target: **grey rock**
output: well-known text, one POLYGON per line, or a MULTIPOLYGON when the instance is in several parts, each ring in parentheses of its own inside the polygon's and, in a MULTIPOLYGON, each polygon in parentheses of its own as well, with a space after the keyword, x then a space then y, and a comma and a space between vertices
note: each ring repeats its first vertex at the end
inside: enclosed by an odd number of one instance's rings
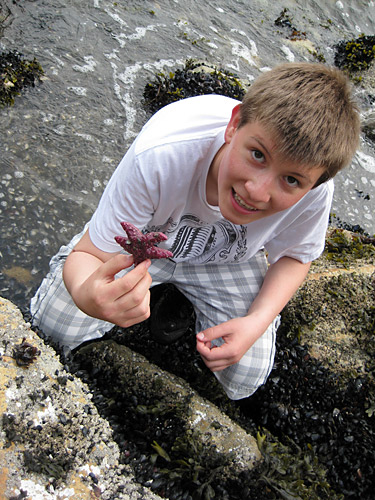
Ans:
POLYGON ((114 391, 140 400, 145 393, 151 399, 157 400, 159 405, 175 411, 185 433, 197 442, 203 445, 205 457, 205 462, 214 465, 218 458, 226 463, 233 477, 244 470, 252 468, 262 459, 255 438, 249 434, 222 412, 211 402, 199 396, 189 385, 185 380, 161 369, 151 363, 143 356, 130 350, 130 349, 111 340, 89 343, 80 349, 78 356, 94 366, 99 372, 98 376, 105 371, 105 376, 113 382, 114 391))
POLYGON ((8 300, 0 298, 0 472, 0 498, 6 500, 24 493, 29 498, 41 500, 88 500, 93 498, 110 499, 157 500, 161 498, 135 482, 131 469, 119 463, 119 448, 112 438, 112 432, 107 421, 100 417, 91 400, 91 394, 87 386, 77 378, 67 373, 52 348, 46 346, 24 321, 20 311, 8 300), (29 366, 18 366, 13 356, 15 348, 24 340, 41 352, 29 366))

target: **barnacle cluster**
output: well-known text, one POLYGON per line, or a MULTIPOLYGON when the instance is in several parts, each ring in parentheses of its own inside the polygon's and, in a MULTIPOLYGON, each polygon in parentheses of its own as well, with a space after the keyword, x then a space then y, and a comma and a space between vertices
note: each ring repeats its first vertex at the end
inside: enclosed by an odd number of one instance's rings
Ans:
POLYGON ((245 93, 244 86, 236 76, 226 70, 220 69, 210 65, 188 59, 183 68, 167 74, 163 72, 157 73, 154 80, 146 84, 143 95, 145 108, 153 113, 166 105, 184 98, 200 95, 211 94, 225 95, 241 101, 245 93))
POLYGON ((0 53, 0 107, 14 104, 15 97, 19 95, 21 90, 27 86, 34 86, 36 81, 43 75, 43 70, 41 66, 35 58, 32 60, 25 60, 21 54, 15 51, 6 52, 0 53))
POLYGON ((351 74, 360 71, 367 70, 375 57, 375 36, 366 36, 363 34, 357 38, 346 41, 340 41, 335 48, 335 60, 334 58, 335 65, 341 69, 346 70, 351 74))

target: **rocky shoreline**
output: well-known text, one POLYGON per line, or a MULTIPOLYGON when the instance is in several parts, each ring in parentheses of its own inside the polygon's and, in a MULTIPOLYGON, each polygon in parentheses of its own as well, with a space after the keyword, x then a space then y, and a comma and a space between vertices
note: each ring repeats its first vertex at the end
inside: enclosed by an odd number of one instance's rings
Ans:
MULTIPOLYGON (((73 353, 52 345, 40 332, 35 332, 15 305, 0 297, 0 500, 108 499, 235 500, 300 499, 373 500, 375 469, 375 262, 374 239, 357 232, 329 230, 325 254, 313 266, 308 280, 283 312, 283 323, 278 333, 276 362, 268 382, 252 397, 236 404, 228 400, 195 351, 193 333, 171 347, 158 346, 151 338, 148 323, 127 330, 115 329, 100 342, 91 342, 73 353)), ((166 18, 164 8, 130 10, 127 3, 100 8, 96 1, 90 11, 82 1, 56 7, 53 2, 19 2, 15 0, 0 7, 0 35, 7 51, 1 54, 4 69, 2 105, 10 105, 24 85, 31 87, 40 79, 44 83, 12 112, 4 112, 7 150, 3 160, 3 186, 4 228, 4 249, 3 290, 24 304, 41 269, 41 256, 53 255, 50 234, 61 237, 87 215, 117 153, 113 124, 129 138, 135 129, 132 101, 138 104, 141 89, 132 90, 136 77, 143 82, 146 67, 156 71, 155 79, 145 85, 143 96, 150 112, 175 99, 212 91, 241 98, 242 83, 232 74, 197 60, 222 60, 208 37, 219 40, 230 59, 222 61, 226 68, 243 45, 256 50, 240 60, 242 69, 256 60, 257 69, 286 57, 324 61, 326 56, 350 73, 366 110, 363 120, 363 144, 372 146, 375 137, 374 100, 374 36, 351 37, 362 23, 371 33, 371 11, 355 3, 347 7, 340 2, 312 7, 292 3, 275 18, 274 9, 267 5, 268 15, 254 5, 256 25, 248 31, 257 41, 244 40, 240 22, 231 32, 230 11, 226 12, 225 31, 218 17, 219 39, 204 16, 204 29, 192 30, 195 22, 166 18), (167 65, 160 74, 159 60, 171 55, 160 48, 160 40, 182 46, 176 53, 178 70, 167 65), (102 109, 89 99, 92 94, 111 104, 111 113, 102 125, 102 109), (46 68, 45 77, 39 63, 10 50, 22 41, 30 58, 36 54, 46 68), (82 158, 71 170, 65 167, 67 146, 82 158), (116 86, 108 94, 103 90, 103 77, 112 76, 116 86), (138 44, 143 32, 157 36, 138 44), (97 52, 92 57, 90 42, 93 33, 97 52), (127 51, 119 51, 116 43, 127 41, 127 51), (85 164, 96 164, 94 179, 85 164), (181 69, 186 53, 197 59, 188 60, 181 69), (135 72, 119 74, 117 66, 135 72), (144 18, 133 22, 138 10, 144 18)), ((372 218, 368 174, 361 183, 353 182, 367 171, 362 166, 346 179, 352 185, 342 197, 350 201, 352 211, 372 218)), ((362 161, 370 161, 372 156, 363 155, 362 161)))
POLYGON ((119 463, 119 449, 113 438, 109 424, 98 414, 89 389, 80 379, 67 372, 53 349, 45 344, 24 320, 19 310, 11 302, 0 298, 0 327, 2 341, 0 367, 0 406, 2 415, 0 441, 0 499, 24 499, 72 499, 76 500, 93 498, 144 499, 156 500, 160 497, 135 483, 130 468, 119 463), (18 366, 13 356, 14 347, 21 344, 24 338, 41 352, 30 366, 18 366))
MULTIPOLYGON (((69 372, 67 365, 63 366, 53 348, 45 344, 24 320, 20 311, 8 300, 0 298, 0 327, 2 342, 0 366, 0 407, 2 412, 0 446, 0 488, 6 500, 31 499, 87 499, 91 498, 116 499, 156 499, 160 497, 135 481, 131 467, 120 463, 120 452, 107 421, 100 416, 92 400, 92 394, 88 386, 69 372), (17 355, 23 345, 34 349, 35 357, 24 362, 17 355)), ((253 467, 261 458, 255 438, 247 433, 214 405, 200 397, 184 380, 162 370, 148 362, 144 357, 110 341, 89 344, 81 350, 80 355, 92 360, 97 369, 111 370, 110 375, 117 379, 121 376, 122 391, 131 390, 136 394, 153 391, 160 405, 171 407, 181 406, 180 415, 185 417, 186 429, 190 429, 193 440, 201 441, 201 448, 211 450, 206 457, 213 464, 219 459, 236 474, 253 467)))
POLYGON ((214 498, 293 498, 370 499, 373 486, 375 395, 373 350, 375 283, 375 255, 373 242, 365 243, 348 231, 332 230, 327 237, 326 252, 314 265, 307 281, 283 312, 284 327, 279 336, 279 354, 269 380, 254 396, 239 403, 230 402, 213 382, 213 377, 200 366, 195 352, 184 344, 157 355, 155 345, 147 337, 147 328, 114 332, 102 341, 89 343, 74 353, 55 352, 29 325, 15 306, 4 298, 0 300, 1 357, 0 362, 0 405, 2 416, 0 423, 0 498, 6 500, 101 499, 214 498), (23 340, 34 347, 31 358, 19 356, 23 340), (329 445, 338 456, 333 457, 329 445))

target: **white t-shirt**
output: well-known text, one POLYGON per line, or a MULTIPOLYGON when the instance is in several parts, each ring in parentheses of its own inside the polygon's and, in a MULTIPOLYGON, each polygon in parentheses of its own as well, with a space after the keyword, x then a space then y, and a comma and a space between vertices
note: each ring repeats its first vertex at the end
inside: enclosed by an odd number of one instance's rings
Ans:
POLYGON ((117 235, 124 235, 120 222, 127 221, 146 231, 163 231, 169 239, 158 246, 172 250, 175 262, 188 261, 192 264, 230 262, 240 262, 248 259, 264 246, 268 254, 269 263, 273 263, 283 256, 288 256, 305 263, 317 258, 323 250, 333 192, 333 181, 329 181, 310 191, 293 207, 246 225, 235 225, 223 218, 218 207, 209 206, 206 199, 206 181, 208 170, 214 157, 224 142, 224 133, 234 107, 238 101, 220 95, 209 95, 185 99, 164 107, 148 121, 120 163, 109 182, 90 223, 89 230, 92 242, 100 249, 107 252, 117 252, 120 248, 113 238, 117 235))

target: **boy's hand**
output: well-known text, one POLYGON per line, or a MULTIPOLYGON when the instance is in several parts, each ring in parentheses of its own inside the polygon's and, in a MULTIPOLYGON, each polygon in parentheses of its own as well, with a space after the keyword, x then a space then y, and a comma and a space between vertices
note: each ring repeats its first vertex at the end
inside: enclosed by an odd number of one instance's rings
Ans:
POLYGON ((249 309, 247 316, 233 319, 211 328, 197 334, 197 348, 207 366, 213 371, 222 370, 238 362, 247 351, 262 334, 285 306, 303 281, 309 270, 311 263, 302 263, 290 257, 283 257, 269 267, 261 289, 249 309), (211 340, 222 337, 224 344, 219 347, 211 346, 211 340))
POLYGON ((258 332, 255 323, 250 320, 250 315, 242 318, 235 318, 214 327, 209 328, 197 334, 197 349, 206 365, 212 371, 220 371, 238 362, 249 349, 261 334, 262 332, 258 332), (211 341, 221 337, 225 342, 218 347, 211 344, 211 341))
POLYGON ((119 254, 103 263, 82 283, 71 290, 72 297, 80 309, 87 314, 96 318, 108 321, 124 328, 146 320, 150 314, 150 294, 149 290, 152 280, 148 271, 151 261, 147 259, 121 278, 115 279, 115 275, 122 270, 129 267, 133 264, 133 256, 119 254))

